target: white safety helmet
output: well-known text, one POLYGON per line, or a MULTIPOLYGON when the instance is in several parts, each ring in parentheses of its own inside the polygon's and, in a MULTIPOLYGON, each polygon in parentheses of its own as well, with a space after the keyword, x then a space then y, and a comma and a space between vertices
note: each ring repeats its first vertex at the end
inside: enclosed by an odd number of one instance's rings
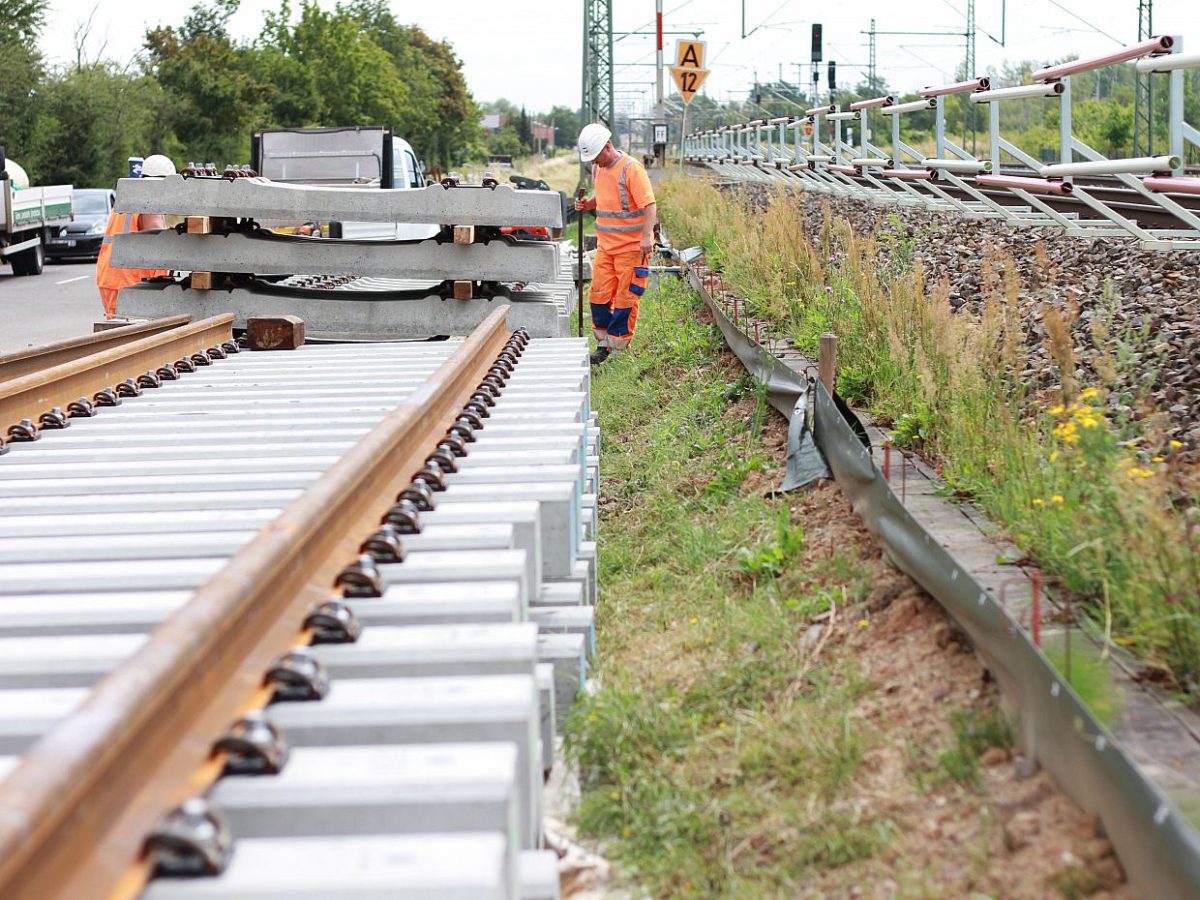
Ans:
POLYGON ((581 160, 586 163, 595 159, 611 139, 611 131, 600 123, 592 123, 583 128, 578 139, 578 147, 581 160))
POLYGON ((173 162, 166 156, 159 154, 154 154, 144 159, 142 166, 142 177, 164 177, 176 174, 176 168, 173 162))

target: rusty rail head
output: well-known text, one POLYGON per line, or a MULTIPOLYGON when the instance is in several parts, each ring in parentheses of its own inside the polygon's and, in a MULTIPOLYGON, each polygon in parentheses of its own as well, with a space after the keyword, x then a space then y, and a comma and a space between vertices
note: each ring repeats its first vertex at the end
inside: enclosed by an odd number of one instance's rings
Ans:
POLYGON ((174 328, 0 383, 0 433, 10 425, 24 419, 37 420, 39 415, 55 407, 64 407, 82 397, 91 398, 95 393, 179 359, 231 340, 234 315, 224 314, 174 328))
POLYGON ((176 315, 102 330, 89 335, 24 349, 0 355, 0 382, 6 381, 68 362, 124 344, 134 340, 163 332, 190 323, 190 315, 176 315))
POLYGON ((212 775, 212 746, 236 717, 261 698, 263 677, 272 660, 297 642, 307 610, 330 596, 337 571, 357 556, 359 543, 381 518, 453 420, 505 343, 506 305, 493 312, 412 397, 397 407, 197 591, 190 602, 161 625, 142 649, 102 681, 77 711, 44 735, 0 786, 0 895, 8 900, 110 896, 119 885, 128 890, 128 871, 141 860, 143 840, 166 811, 209 786, 197 773, 212 775))

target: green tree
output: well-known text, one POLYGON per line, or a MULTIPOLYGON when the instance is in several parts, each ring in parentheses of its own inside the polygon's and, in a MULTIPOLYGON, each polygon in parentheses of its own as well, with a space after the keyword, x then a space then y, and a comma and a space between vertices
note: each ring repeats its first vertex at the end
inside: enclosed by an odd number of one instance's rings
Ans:
POLYGON ((38 87, 45 74, 42 58, 36 47, 37 39, 43 26, 48 0, 5 0, 0 18, 0 58, 3 62, 3 69, 0 73, 0 144, 25 167, 33 180, 42 180, 41 170, 30 148, 36 126, 38 87))
POLYGON ((148 54, 147 72, 166 90, 169 99, 165 115, 167 123, 188 157, 197 161, 242 162, 248 160, 249 132, 258 122, 271 93, 248 69, 246 55, 232 42, 227 27, 229 19, 240 5, 240 0, 209 0, 195 5, 180 28, 158 26, 146 32, 145 47, 148 54))

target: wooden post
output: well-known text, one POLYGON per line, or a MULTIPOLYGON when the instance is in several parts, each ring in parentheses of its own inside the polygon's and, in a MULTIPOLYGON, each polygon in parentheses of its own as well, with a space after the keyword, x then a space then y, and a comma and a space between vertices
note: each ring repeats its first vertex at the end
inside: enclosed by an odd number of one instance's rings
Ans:
POLYGON ((836 359, 837 335, 830 333, 823 333, 820 337, 818 366, 820 379, 831 396, 834 394, 836 385, 836 359))

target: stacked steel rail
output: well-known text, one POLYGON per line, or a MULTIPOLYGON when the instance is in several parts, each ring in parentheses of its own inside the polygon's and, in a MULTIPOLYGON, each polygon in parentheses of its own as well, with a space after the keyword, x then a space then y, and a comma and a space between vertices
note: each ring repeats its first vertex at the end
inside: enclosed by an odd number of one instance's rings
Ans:
POLYGON ((598 436, 591 418, 586 343, 508 331, 512 305, 495 305, 465 340, 313 346, 275 353, 239 352, 232 314, 181 325, 0 383, 0 417, 6 438, 0 473, 0 896, 269 897, 386 896, 557 897, 557 869, 551 852, 541 850, 542 779, 554 763, 555 731, 582 683, 592 641, 598 436))
POLYGON ((1185 148, 1200 147, 1200 131, 1184 119, 1184 71, 1200 67, 1200 54, 1183 54, 1181 39, 1162 35, 1103 56, 1045 68, 1033 74, 1031 84, 997 89, 986 76, 922 90, 921 99, 899 104, 891 95, 855 102, 846 111, 833 106, 811 108, 802 116, 787 116, 693 133, 685 139, 685 158, 731 180, 790 184, 807 191, 999 220, 1014 226, 1055 226, 1076 237, 1131 237, 1147 248, 1161 250, 1200 250, 1200 178, 1184 175, 1185 148), (1168 78, 1168 153, 1130 159, 1108 159, 1073 134, 1071 110, 1071 75, 1133 61, 1140 73, 1161 73, 1168 78), (1042 97, 1059 107, 1058 163, 1043 164, 1002 136, 1000 111, 1005 102, 1042 97), (978 158, 956 144, 946 133, 945 98, 967 93, 973 102, 988 106, 989 158, 978 158), (935 153, 930 158, 903 141, 902 121, 906 116, 932 113, 935 153), (890 150, 871 142, 873 114, 889 121, 890 150), (851 144, 843 130, 851 122, 857 123, 859 142, 851 144), (1001 172, 1001 162, 1010 160, 1021 169, 1001 172))

